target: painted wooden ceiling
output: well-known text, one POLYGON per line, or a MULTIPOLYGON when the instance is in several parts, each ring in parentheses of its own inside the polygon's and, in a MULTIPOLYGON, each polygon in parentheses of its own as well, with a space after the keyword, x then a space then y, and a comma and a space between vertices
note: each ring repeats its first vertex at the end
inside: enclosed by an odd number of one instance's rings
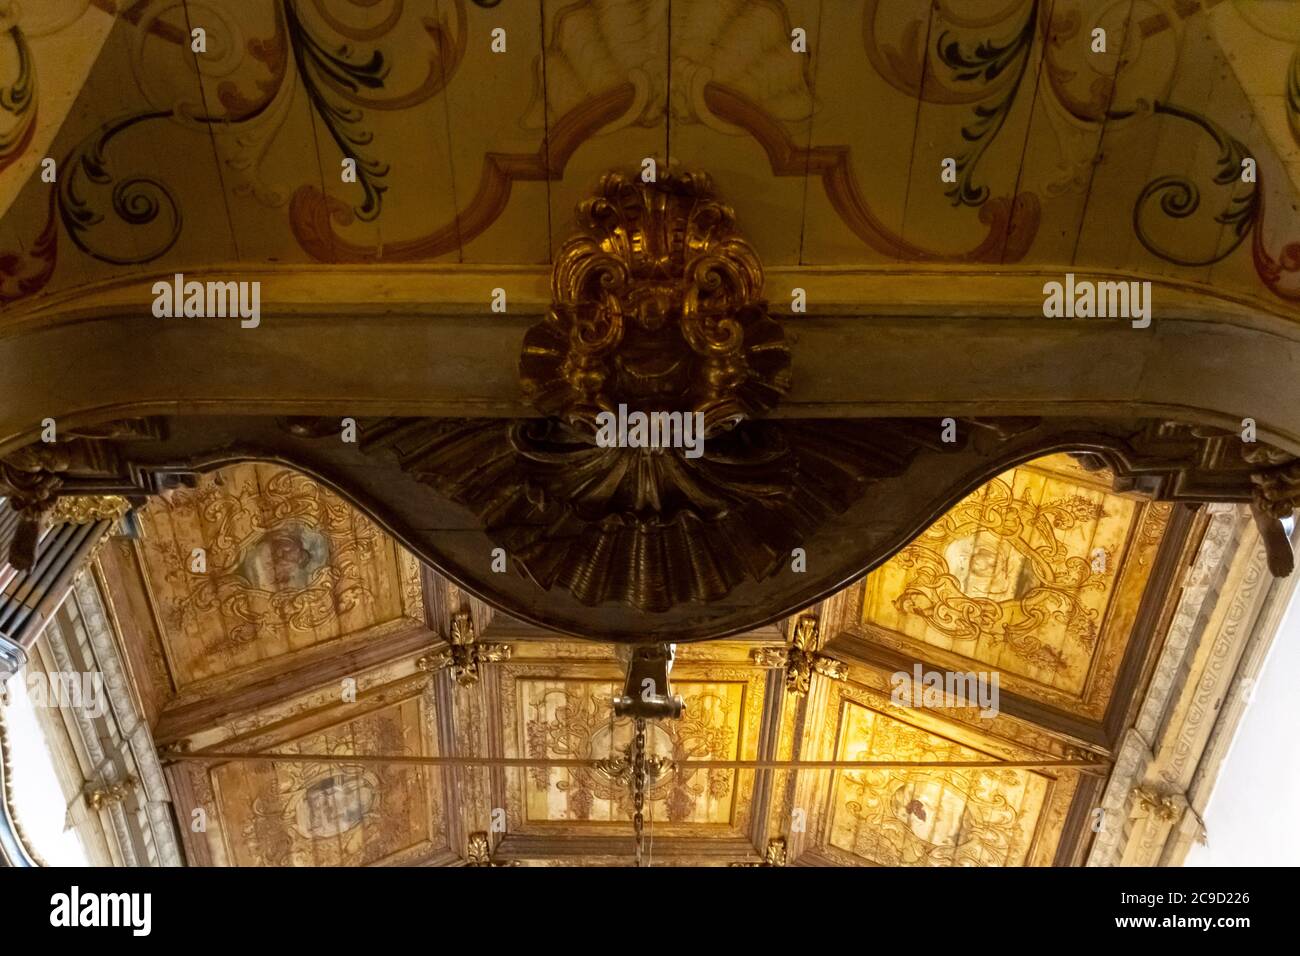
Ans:
POLYGON ((238 5, 140 0, 47 0, 0 11, 0 301, 7 304, 122 276, 280 264, 545 264, 568 233, 575 205, 607 169, 638 169, 645 158, 709 171, 766 264, 875 267, 946 260, 995 269, 1019 265, 1157 276, 1216 289, 1268 311, 1296 312, 1297 191, 1300 175, 1300 9, 1280 0, 860 0, 542 0, 242 0, 238 5), (1244 158, 1257 161, 1258 182, 1241 181, 1244 158), (57 162, 56 183, 40 178, 45 156, 57 162), (944 159, 955 160, 956 182, 940 178, 944 159), (192 30, 204 30, 205 52, 192 51, 192 30), (1097 29, 1106 31, 1105 52, 1092 51, 1097 29), (344 160, 355 162, 356 182, 344 182, 344 160))
MULTIPOLYGON (((626 865, 631 855, 627 785, 605 769, 385 763, 383 756, 605 759, 628 745, 631 721, 613 716, 610 698, 621 692, 624 666, 614 646, 574 641, 501 615, 414 561, 370 520, 312 480, 279 466, 250 463, 222 468, 140 510, 137 538, 115 537, 96 560, 140 699, 164 753, 304 754, 300 759, 176 761, 167 770, 178 819, 205 822, 185 835, 191 864, 283 865, 454 864, 469 857, 473 833, 489 834, 494 860, 522 865, 626 865), (461 683, 443 663, 457 611, 480 644, 509 644, 509 659, 479 665, 479 681, 461 683)), ((792 692, 786 671, 796 620, 729 640, 680 645, 672 682, 687 704, 682 720, 652 722, 648 750, 670 760, 1010 761, 1034 766, 836 770, 675 768, 653 782, 645 804, 651 863, 719 865, 758 860, 773 837, 787 839, 790 861, 828 865, 1045 865, 1075 858, 1087 836, 1080 815, 1093 806, 1100 777, 1046 766, 1053 761, 1111 758, 1105 713, 1127 705, 1115 674, 1143 665, 1152 636, 1134 621, 1139 603, 1161 605, 1169 578, 1152 578, 1169 511, 1108 489, 1106 478, 1055 455, 1007 472, 971 494, 890 562, 816 609, 821 634, 806 649, 821 654, 806 694, 792 692), (1000 673, 1003 697, 998 714, 960 706, 912 707, 897 699, 894 674, 919 662, 926 668, 1000 673)))
POLYGON ((1004 473, 967 498, 865 581, 860 633, 910 653, 963 669, 975 662, 1000 670, 1004 686, 1094 717, 1104 712, 1171 509, 1170 505, 1145 502, 1112 493, 1109 484, 1079 467, 1068 456, 1058 455, 1004 473))

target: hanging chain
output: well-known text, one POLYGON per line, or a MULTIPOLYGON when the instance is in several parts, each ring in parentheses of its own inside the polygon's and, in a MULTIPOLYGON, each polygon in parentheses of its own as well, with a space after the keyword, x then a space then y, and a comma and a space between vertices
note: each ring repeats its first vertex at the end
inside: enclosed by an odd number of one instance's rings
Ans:
POLYGON ((634 858, 634 865, 640 868, 643 864, 643 818, 645 790, 647 781, 646 746, 646 718, 634 718, 634 737, 632 757, 632 771, 631 778, 634 814, 633 818, 635 847, 634 858))

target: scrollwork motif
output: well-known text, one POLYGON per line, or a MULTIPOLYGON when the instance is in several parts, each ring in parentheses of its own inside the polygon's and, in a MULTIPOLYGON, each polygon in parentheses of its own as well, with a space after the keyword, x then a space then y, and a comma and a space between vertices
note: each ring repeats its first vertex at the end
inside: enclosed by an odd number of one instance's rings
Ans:
MULTIPOLYGON (((1192 256, 1165 247, 1149 232, 1147 211, 1154 202, 1165 217, 1180 220, 1192 216, 1201 206, 1200 190, 1195 182, 1185 176, 1165 175, 1152 180, 1143 188, 1134 206, 1133 226, 1136 236, 1147 250, 1167 261, 1183 266, 1194 267, 1208 265, 1222 260, 1239 246, 1255 223, 1259 206, 1259 186, 1252 184, 1246 190, 1234 190, 1224 208, 1215 217, 1215 222, 1231 227, 1227 244, 1204 256, 1192 256)), ((1242 159, 1250 154, 1245 145, 1208 119, 1196 113, 1165 103, 1156 103, 1154 109, 1155 114, 1171 116, 1194 123, 1211 136, 1219 150, 1213 182, 1221 187, 1241 182, 1242 159)))
POLYGON ((1038 503, 1015 496, 1007 483, 997 478, 955 507, 897 556, 898 565, 911 571, 906 585, 894 602, 900 612, 918 615, 930 626, 957 640, 976 640, 982 637, 1005 643, 1020 659, 1053 673, 1069 669, 1067 656, 1041 639, 1044 625, 1061 625, 1066 636, 1090 650, 1098 637, 1098 612, 1086 606, 1080 597, 1085 591, 1106 588, 1107 570, 1070 553, 1057 534, 1104 515, 1101 504, 1078 495, 1038 503), (1022 565, 1015 583, 1005 597, 968 592, 951 561, 965 562, 964 574, 999 581, 1011 571, 1000 567, 994 553, 961 544, 987 532, 1014 551, 1022 565))
POLYGON ((192 510, 211 530, 203 570, 194 570, 188 554, 172 553, 165 559, 176 595, 168 612, 176 627, 195 629, 203 616, 217 610, 230 625, 210 649, 229 657, 257 639, 265 627, 274 625, 307 632, 373 598, 362 567, 379 552, 379 531, 364 517, 302 475, 284 470, 276 472, 260 491, 250 485, 230 490, 214 483, 195 491, 177 492, 163 505, 170 510, 192 510))
POLYGON ((138 124, 172 116, 171 111, 151 111, 131 114, 105 123, 74 149, 63 162, 65 172, 60 178, 58 194, 59 213, 70 239, 83 252, 102 262, 114 265, 130 265, 152 261, 166 253, 175 243, 181 231, 182 221, 180 206, 170 189, 161 181, 145 175, 134 175, 115 180, 108 167, 105 152, 113 139, 138 124), (141 227, 160 221, 166 222, 160 237, 131 254, 110 251, 106 243, 97 247, 90 241, 93 230, 105 222, 105 214, 94 206, 82 187, 82 179, 99 187, 108 187, 112 212, 128 227, 141 227))
POLYGON ((958 181, 945 193, 956 205, 981 206, 989 199, 990 191, 986 185, 975 185, 973 178, 976 166, 1002 128, 1018 93, 1030 61, 1038 13, 1038 2, 1034 1, 1019 31, 1010 40, 1001 43, 985 39, 970 51, 948 32, 941 33, 937 42, 938 59, 951 69, 954 80, 960 84, 979 83, 995 90, 995 100, 978 102, 974 109, 974 120, 961 129, 962 139, 972 145, 956 159, 958 181), (1004 93, 998 87, 998 81, 1005 74, 1009 77, 1004 93))
POLYGON ((15 48, 17 60, 17 74, 9 84, 0 88, 0 111, 13 118, 0 127, 0 171, 14 162, 23 152, 30 141, 35 129, 37 94, 37 85, 31 49, 22 29, 16 24, 8 28, 7 33, 15 48))

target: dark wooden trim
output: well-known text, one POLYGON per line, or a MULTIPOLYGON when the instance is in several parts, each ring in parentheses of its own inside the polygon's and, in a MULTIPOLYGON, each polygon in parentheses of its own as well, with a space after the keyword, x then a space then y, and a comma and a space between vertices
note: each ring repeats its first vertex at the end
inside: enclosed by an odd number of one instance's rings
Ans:
POLYGON ((1200 505, 1176 504, 1173 508, 1142 595, 1116 679, 1101 725, 1103 742, 1113 753, 1138 704, 1139 690, 1148 680, 1182 591, 1181 577, 1195 556, 1208 521, 1200 505))
MULTIPOLYGON (((1067 736, 1092 745, 1103 746, 1107 744, 1100 723, 1003 689, 999 694, 999 709, 1002 714, 1033 723, 1046 730, 1067 736)), ((859 636, 845 632, 834 637, 823 649, 823 653, 848 663, 893 672, 901 670, 909 672, 918 661, 926 671, 948 669, 923 658, 916 658, 895 649, 874 643, 859 636)))
POLYGON ((1061 832, 1052 866, 1081 866, 1095 835, 1091 826, 1092 812, 1099 804, 1106 780, 1090 774, 1080 774, 1078 785, 1072 799, 1061 832))
POLYGON ((423 624, 413 621, 409 625, 372 640, 361 641, 343 652, 332 642, 311 649, 297 656, 315 658, 276 673, 272 673, 230 691, 169 707, 162 714, 155 729, 155 740, 161 743, 177 740, 221 724, 234 714, 253 712, 307 690, 340 680, 436 644, 438 640, 423 624))
MULTIPOLYGON (((164 772, 172 799, 173 814, 181 841, 183 855, 188 866, 214 866, 207 832, 196 833, 191 829, 192 810, 204 806, 195 794, 191 772, 208 773, 207 766, 178 763, 164 766, 164 772)), ((205 813, 212 815, 216 809, 204 807, 205 813)))
MULTIPOLYGON (((501 861, 512 859, 562 859, 595 856, 625 858, 630 867, 633 860, 633 839, 630 832, 624 836, 509 834, 504 836, 493 851, 494 860, 501 861)), ((760 855, 745 837, 659 837, 653 841, 653 858, 680 861, 756 862, 760 855)))
MULTIPOLYGON (((779 755, 783 710, 788 704, 784 670, 773 668, 768 672, 764 690, 764 701, 757 748, 758 759, 777 759, 779 755)), ((773 801, 780 798, 774 791, 776 772, 770 769, 759 769, 755 773, 750 803, 750 838, 755 849, 765 847, 774 822, 770 817, 773 801)))
MULTIPOLYGON (((468 839, 468 829, 472 824, 465 818, 474 811, 465 805, 463 797, 467 791, 462 778, 469 768, 452 766, 442 768, 438 776, 440 780, 447 844, 458 858, 463 855, 468 839)), ((432 694, 434 701, 438 752, 452 756, 469 756, 460 752, 456 735, 455 689, 448 670, 444 668, 432 677, 432 694)))

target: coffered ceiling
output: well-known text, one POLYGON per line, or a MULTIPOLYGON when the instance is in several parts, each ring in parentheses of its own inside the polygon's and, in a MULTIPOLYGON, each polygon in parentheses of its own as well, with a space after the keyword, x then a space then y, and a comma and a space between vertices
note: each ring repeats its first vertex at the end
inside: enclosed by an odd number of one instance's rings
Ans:
POLYGON ((680 643, 673 679, 687 715, 651 725, 649 754, 673 762, 644 795, 652 858, 665 862, 1000 866, 1078 861, 1090 838, 1087 819, 1168 619, 1174 581, 1206 523, 1199 502, 1251 502, 1273 574, 1294 565, 1283 521, 1300 502, 1300 279, 1300 13, 1294 4, 1248 0, 664 0, 183 0, 53 0, 0 7, 0 490, 18 512, 16 560, 58 496, 121 494, 141 507, 95 563, 143 711, 166 750, 173 798, 194 864, 618 863, 630 855, 625 750, 634 725, 610 715, 628 653, 613 644, 680 643), (710 416, 710 455, 661 461, 596 446, 575 424, 645 393, 710 416), (1054 318, 1043 310, 1043 284, 1073 274, 1154 284, 1160 315, 1145 328, 1122 316, 1054 318), (891 676, 914 666, 1000 675, 1000 712, 901 706, 891 676), (154 313, 154 282, 180 276, 259 284, 260 321, 154 313), (609 324, 604 343, 584 329, 592 315, 609 324), (790 761, 877 763, 795 769, 790 761))
POLYGON ((862 587, 861 623, 849 623, 849 633, 954 667, 969 668, 976 662, 1000 671, 1004 686, 1045 703, 1052 703, 1097 717, 1105 710, 1172 508, 1112 492, 1106 475, 1089 474, 1062 454, 1012 470, 984 485, 868 578, 862 587))
MULTIPOLYGON (((575 641, 496 612, 414 561, 358 511, 306 477, 279 466, 250 463, 216 470, 198 485, 151 501, 138 515, 138 538, 114 538, 96 561, 138 694, 155 720, 178 820, 204 819, 205 830, 185 833, 190 863, 252 865, 447 864, 474 858, 475 834, 488 834, 493 860, 523 865, 626 864, 630 859, 631 791, 613 759, 629 747, 633 726, 610 706, 622 687, 625 654, 609 644, 575 641), (450 667, 458 646, 486 652, 469 674, 450 667), (190 570, 196 547, 207 555, 207 572, 190 570)), ((1062 761, 1107 767, 1114 739, 1105 722, 1107 707, 1125 710, 1134 682, 1116 675, 1144 667, 1152 642, 1150 608, 1164 608, 1170 578, 1152 569, 1182 548, 1186 521, 1168 541, 1169 511, 1109 489, 1107 480, 1055 455, 1009 471, 979 488, 886 565, 808 614, 734 639, 681 645, 670 679, 687 706, 681 719, 649 722, 646 753, 669 762, 647 789, 645 811, 649 863, 719 865, 759 860, 778 837, 788 862, 829 865, 1045 865, 1074 858, 1087 842, 1081 818, 1100 785, 1097 773, 1060 767, 1062 761), (1002 706, 912 707, 897 697, 895 671, 923 667, 999 674, 1002 706), (793 769, 791 761, 892 761, 882 768, 793 769), (797 692, 792 660, 814 654, 806 693, 797 692), (925 761, 975 762, 970 768, 925 768, 925 761), (692 760, 758 764, 691 768, 692 760)))

